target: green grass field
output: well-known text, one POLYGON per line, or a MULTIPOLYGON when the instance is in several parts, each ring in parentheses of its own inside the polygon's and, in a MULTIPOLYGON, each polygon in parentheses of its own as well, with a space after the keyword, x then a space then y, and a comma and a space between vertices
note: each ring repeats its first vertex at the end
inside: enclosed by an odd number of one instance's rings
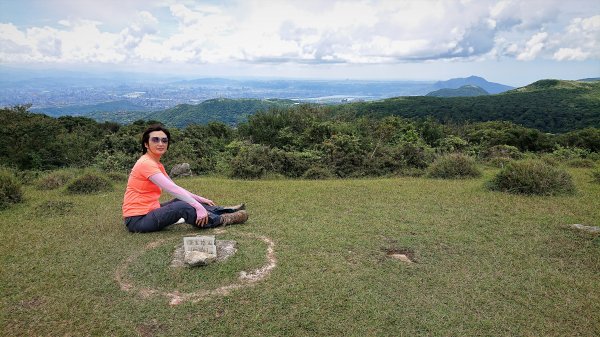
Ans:
POLYGON ((307 335, 354 336, 600 336, 600 237, 567 229, 566 224, 600 225, 600 184, 591 184, 587 169, 571 169, 578 191, 574 196, 548 197, 527 197, 487 191, 483 186, 493 173, 486 170, 484 177, 471 180, 439 180, 420 178, 309 181, 289 180, 241 181, 213 178, 193 178, 178 180, 181 185, 225 205, 246 201, 251 217, 246 225, 227 227, 216 238, 238 240, 239 253, 223 264, 194 269, 170 269, 170 254, 182 237, 200 233, 188 225, 176 225, 161 233, 133 234, 126 232, 119 213, 125 183, 116 186, 115 192, 86 196, 70 196, 61 190, 43 191, 25 187, 25 202, 0 213, 1 291, 0 334, 8 336, 56 335, 175 336, 203 335, 218 336, 302 336, 307 335), (267 244, 255 236, 264 236, 273 240, 277 265, 264 280, 220 294, 209 291, 237 282, 239 272, 253 270, 267 263, 267 244), (163 293, 207 293, 173 306, 163 293), (388 251, 406 251, 416 262, 409 264, 386 256, 388 251), (120 269, 123 278, 134 285, 128 292, 121 289, 117 275, 120 269))

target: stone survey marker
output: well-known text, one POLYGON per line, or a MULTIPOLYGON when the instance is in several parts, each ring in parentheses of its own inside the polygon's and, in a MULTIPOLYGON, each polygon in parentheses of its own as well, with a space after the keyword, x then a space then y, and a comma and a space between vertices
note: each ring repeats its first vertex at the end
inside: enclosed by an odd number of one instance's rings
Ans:
POLYGON ((184 252, 194 251, 203 252, 208 254, 212 254, 217 255, 215 241, 215 236, 196 236, 194 237, 183 237, 184 243, 184 252))
POLYGON ((184 237, 184 262, 190 266, 205 265, 214 261, 217 256, 217 251, 215 243, 215 236, 198 236, 196 237, 184 237))

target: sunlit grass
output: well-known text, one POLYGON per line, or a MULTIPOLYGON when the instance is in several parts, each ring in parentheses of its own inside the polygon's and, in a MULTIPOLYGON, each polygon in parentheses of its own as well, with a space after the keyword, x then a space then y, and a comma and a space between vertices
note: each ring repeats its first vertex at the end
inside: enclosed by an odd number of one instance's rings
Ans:
POLYGON ((237 239, 240 251, 224 264, 197 269, 175 270, 169 268, 171 253, 181 237, 199 233, 190 226, 178 225, 159 233, 131 234, 126 231, 119 212, 125 183, 117 184, 114 192, 80 196, 70 195, 61 190, 40 191, 32 187, 25 187, 25 202, 1 212, 1 330, 4 335, 132 335, 146 333, 157 335, 291 335, 503 335, 600 335, 600 238, 567 229, 566 224, 600 225, 600 185, 591 183, 588 169, 571 169, 577 189, 576 195, 551 197, 513 195, 485 190, 484 183, 495 171, 485 171, 483 177, 469 180, 447 180, 416 178, 311 181, 294 180, 242 181, 214 178, 187 178, 178 183, 224 205, 246 201, 251 217, 246 225, 228 227, 217 239, 237 239), (263 281, 225 296, 211 296, 197 303, 187 302, 171 307, 166 298, 122 291, 115 279, 115 272, 130 255, 143 251, 148 243, 163 239, 166 243, 144 252, 127 269, 127 277, 144 287, 183 292, 213 288, 236 280, 239 271, 253 269, 265 262, 265 243, 245 236, 246 232, 266 236, 274 240, 278 267, 263 281), (411 249, 416 263, 408 264, 386 257, 386 249, 411 249))

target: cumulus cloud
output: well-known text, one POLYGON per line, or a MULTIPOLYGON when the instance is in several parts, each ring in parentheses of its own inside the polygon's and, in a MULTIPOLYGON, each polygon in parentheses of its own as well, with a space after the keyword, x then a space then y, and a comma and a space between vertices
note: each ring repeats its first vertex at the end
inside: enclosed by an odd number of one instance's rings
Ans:
POLYGON ((566 60, 575 60, 580 61, 592 58, 596 59, 600 58, 600 15, 596 15, 588 18, 574 18, 564 31, 556 35, 553 46, 556 51, 552 56, 552 58, 559 61, 566 60))
MULTIPOLYGON (((60 17, 56 26, 20 28, 10 23, 0 23, 0 61, 7 62, 98 62, 113 63, 142 61, 208 63, 242 62, 259 63, 389 63, 446 59, 478 59, 506 57, 524 61, 551 57, 556 60, 583 60, 600 57, 598 42, 600 33, 600 15, 586 14, 587 1, 577 0, 575 5, 557 0, 533 0, 529 1, 507 0, 438 0, 434 1, 350 0, 326 2, 313 0, 268 1, 264 0, 236 0, 208 5, 195 2, 155 1, 148 5, 142 0, 129 3, 126 9, 128 21, 117 28, 103 13, 88 16, 102 21, 80 18, 60 17), (568 12, 564 11, 565 6, 571 6, 568 12)), ((77 6, 78 13, 83 15, 84 6, 77 6)), ((117 22, 123 22, 123 14, 117 22)))
POLYGON ((527 41, 525 49, 518 54, 517 57, 518 60, 527 61, 535 59, 540 53, 543 49, 545 45, 547 37, 548 37, 548 33, 544 32, 541 32, 534 35, 527 41))

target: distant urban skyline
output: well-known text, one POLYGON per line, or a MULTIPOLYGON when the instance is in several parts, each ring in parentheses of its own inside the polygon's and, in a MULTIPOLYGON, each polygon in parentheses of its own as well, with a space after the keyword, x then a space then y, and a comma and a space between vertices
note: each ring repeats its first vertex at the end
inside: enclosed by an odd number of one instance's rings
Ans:
POLYGON ((391 1, 366 0, 362 1, 297 1, 237 0, 219 1, 129 0, 125 1, 57 0, 0 0, 0 65, 25 69, 42 69, 92 71, 130 71, 204 77, 275 77, 325 79, 414 80, 438 80, 476 75, 491 81, 519 87, 544 78, 575 79, 600 76, 600 1, 513 0, 493 1, 489 0, 391 1))

